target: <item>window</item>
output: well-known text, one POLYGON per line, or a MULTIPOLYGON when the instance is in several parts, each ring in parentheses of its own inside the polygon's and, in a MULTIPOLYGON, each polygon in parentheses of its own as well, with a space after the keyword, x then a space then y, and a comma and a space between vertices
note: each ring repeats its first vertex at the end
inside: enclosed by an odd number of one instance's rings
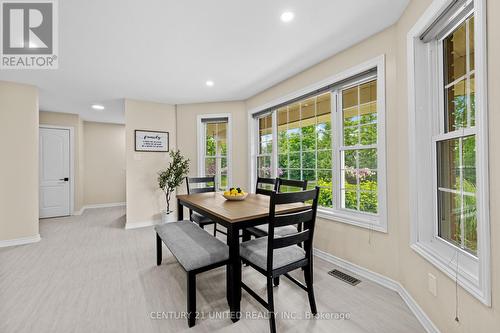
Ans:
POLYGON ((216 186, 218 190, 226 190, 230 184, 231 169, 230 150, 230 118, 227 116, 216 116, 207 116, 199 117, 198 127, 199 139, 198 149, 199 153, 198 164, 198 174, 202 176, 215 176, 216 186))
POLYGON ((272 172, 272 147, 273 143, 272 124, 272 114, 268 114, 263 116, 258 119, 258 138, 259 143, 258 147, 257 164, 258 176, 265 178, 271 178, 273 173, 272 172))
POLYGON ((256 167, 255 176, 275 177, 308 181, 308 188, 321 187, 319 200, 320 216, 385 232, 387 228, 385 214, 385 186, 380 184, 385 183, 384 114, 383 91, 383 73, 383 61, 382 57, 331 79, 331 83, 313 90, 317 93, 303 92, 298 96, 253 114, 256 137, 253 142, 255 155, 253 162, 256 167))
POLYGON ((474 92, 475 88, 474 73, 474 16, 470 15, 460 25, 447 35, 443 39, 439 46, 442 50, 443 56, 441 60, 444 67, 442 82, 442 91, 444 95, 444 104, 440 110, 440 116, 443 120, 443 125, 435 139, 437 154, 437 190, 438 236, 475 255, 477 251, 476 181, 476 136, 474 92))
POLYGON ((342 143, 340 147, 341 163, 341 208, 362 212, 376 214, 378 210, 377 143, 377 90, 376 80, 349 87, 340 91, 340 100, 342 119, 342 143))
POLYGON ((490 240, 488 202, 488 185, 486 67, 485 4, 483 0, 459 0, 447 5, 433 4, 409 33, 409 89, 410 135, 410 203, 412 224, 411 247, 457 282, 466 290, 487 305, 491 305, 490 258, 490 240))
POLYGON ((322 187, 320 195, 319 204, 324 207, 332 207, 332 169, 331 126, 331 106, 330 93, 320 95, 306 99, 278 109, 277 114, 277 154, 278 164, 277 175, 282 178, 300 180, 308 180, 308 188, 313 188, 317 185, 322 187))

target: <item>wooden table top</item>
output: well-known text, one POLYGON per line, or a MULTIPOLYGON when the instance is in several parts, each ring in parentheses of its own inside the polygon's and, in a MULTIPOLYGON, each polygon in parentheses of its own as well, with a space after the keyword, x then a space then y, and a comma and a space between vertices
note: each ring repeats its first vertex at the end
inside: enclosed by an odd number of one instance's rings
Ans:
MULTIPOLYGON (((265 195, 257 194, 249 194, 243 201, 231 201, 227 200, 223 197, 221 192, 211 192, 207 193, 202 193, 187 195, 178 195, 176 198, 182 202, 188 203, 194 206, 210 213, 228 222, 233 223, 255 219, 265 217, 269 215, 269 211, 270 197, 265 195)), ((294 203, 276 206, 276 213, 288 213, 300 210, 310 205, 301 203, 294 203)))

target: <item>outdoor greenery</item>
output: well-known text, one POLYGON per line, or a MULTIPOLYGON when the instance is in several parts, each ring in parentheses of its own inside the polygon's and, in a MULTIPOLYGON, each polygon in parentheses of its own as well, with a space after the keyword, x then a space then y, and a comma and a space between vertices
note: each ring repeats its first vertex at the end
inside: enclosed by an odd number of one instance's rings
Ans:
POLYGON ((453 242, 459 246, 473 252, 477 251, 477 225, 476 198, 475 139, 474 135, 462 138, 452 139, 440 142, 438 143, 439 161, 439 187, 443 189, 439 191, 439 205, 441 208, 439 212, 440 226, 440 236, 453 242), (462 234, 462 223, 464 231, 462 234), (449 191, 455 191, 455 194, 449 191))
POLYGON ((207 123, 205 133, 206 142, 205 143, 205 175, 210 176, 216 176, 219 186, 218 184, 220 190, 225 190, 227 186, 227 154, 226 127, 226 123, 207 123))
POLYGON ((164 191, 166 202, 166 213, 168 214, 172 212, 170 209, 170 204, 171 196, 177 187, 181 185, 184 179, 187 175, 189 171, 189 159, 184 158, 181 154, 179 150, 174 151, 170 151, 170 155, 171 161, 166 169, 162 170, 158 173, 158 184, 160 189, 164 191))
MULTIPOLYGON (((333 203, 332 158, 332 131, 330 119, 330 114, 292 123, 278 124, 278 165, 277 176, 289 179, 308 180, 309 189, 317 185, 321 187, 319 205, 323 207, 332 207, 333 203)), ((377 181, 377 149, 354 149, 343 151, 342 156, 344 161, 342 171, 344 187, 342 192, 343 196, 344 208, 374 213, 378 212, 377 181)), ((364 115, 358 115, 344 119, 345 146, 353 146, 359 144, 368 145, 377 143, 376 113, 372 112, 364 115)), ((270 128, 260 127, 260 142, 258 162, 259 175, 263 177, 271 177, 272 132, 270 128)), ((270 126, 268 121, 259 123, 270 126)))

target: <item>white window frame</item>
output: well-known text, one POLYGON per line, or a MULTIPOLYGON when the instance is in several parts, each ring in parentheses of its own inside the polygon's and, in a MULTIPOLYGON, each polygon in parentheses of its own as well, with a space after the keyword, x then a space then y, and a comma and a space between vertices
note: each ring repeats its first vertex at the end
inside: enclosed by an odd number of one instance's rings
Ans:
POLYGON ((379 98, 384 94, 382 84, 384 82, 379 82, 378 70, 377 73, 372 75, 363 77, 359 80, 351 81, 344 85, 337 87, 333 90, 332 101, 332 132, 333 130, 332 140, 334 180, 334 184, 339 184, 334 186, 334 210, 338 215, 343 214, 346 219, 350 219, 352 224, 354 221, 358 223, 357 225, 364 226, 371 229, 387 232, 387 225, 384 230, 377 229, 378 227, 381 213, 385 214, 386 205, 385 190, 386 177, 385 166, 385 118, 384 109, 379 102, 379 98), (359 212, 347 208, 343 208, 341 189, 342 180, 341 167, 341 152, 345 150, 356 149, 361 149, 363 148, 375 148, 377 151, 377 159, 378 201, 379 213, 359 212), (377 143, 369 146, 359 145, 347 147, 343 145, 344 140, 343 129, 342 91, 374 80, 377 80, 377 143), (378 175, 379 169, 379 165, 382 175, 378 175), (383 141, 381 144, 380 140, 381 135, 383 141), (382 109, 382 114, 378 111, 382 109), (382 148, 382 154, 379 153, 382 148), (381 88, 382 92, 378 92, 381 88))
POLYGON ((440 44, 441 38, 425 43, 420 38, 451 4, 451 0, 435 0, 408 34, 407 52, 408 69, 409 146, 410 214, 411 228, 410 247, 438 268, 484 304, 491 307, 490 241, 488 171, 487 84, 486 41, 486 0, 469 0, 474 4, 475 30, 475 77, 476 121, 475 128, 467 128, 459 131, 462 135, 475 134, 476 140, 476 167, 478 236, 477 257, 438 236, 437 205, 437 174, 436 139, 451 138, 457 136, 457 131, 440 135, 443 124, 443 116, 444 99, 442 75, 434 74, 442 72, 442 52, 440 44))
MULTIPOLYGON (((343 82, 375 68, 377 69, 377 74, 369 79, 377 79, 377 112, 378 116, 377 127, 378 136, 377 140, 378 166, 378 214, 364 213, 346 209, 341 209, 339 204, 334 202, 334 208, 318 208, 318 216, 327 219, 377 231, 387 233, 386 154, 385 111, 386 107, 385 98, 385 56, 381 55, 359 65, 315 83, 303 89, 294 92, 248 111, 249 141, 249 149, 250 153, 249 166, 250 173, 249 178, 249 184, 252 189, 256 181, 256 158, 258 150, 258 127, 256 119, 253 115, 276 105, 281 104, 327 86, 343 82)), ((338 114, 334 90, 332 92, 331 107, 332 139, 332 150, 333 154, 332 161, 334 165, 332 181, 334 185, 334 200, 340 200, 340 170, 336 171, 341 160, 334 142, 338 142, 339 128, 338 114)), ((277 160, 276 156, 277 148, 276 112, 273 112, 273 152, 272 157, 273 173, 277 168, 277 160)), ((349 81, 348 85, 355 85, 356 81, 349 81)), ((368 81, 365 76, 362 81, 368 81)), ((335 90, 340 88, 336 86, 335 90)))
MULTIPOLYGON (((271 173, 270 177, 273 178, 277 177, 276 173, 277 167, 277 161, 274 156, 274 152, 277 148, 277 134, 274 129, 276 122, 276 112, 269 112, 251 120, 256 122, 256 125, 254 127, 255 131, 254 135, 256 139, 255 142, 256 146, 254 147, 255 153, 255 169, 257 173, 257 157, 264 157, 269 156, 271 161, 271 173), (259 154, 260 149, 259 144, 260 146, 259 137, 260 133, 259 132, 259 128, 258 119, 268 116, 268 115, 272 115, 272 153, 268 154, 259 154)), ((250 188, 253 188, 252 184, 250 184, 250 188)))
MULTIPOLYGON (((232 185, 232 118, 230 113, 222 113, 220 114, 205 114, 197 116, 197 156, 198 164, 197 162, 199 176, 205 176, 205 151, 206 147, 205 143, 206 139, 205 134, 206 136, 205 128, 204 124, 202 120, 213 119, 228 118, 227 129, 227 156, 226 154, 227 162, 227 188, 230 188, 232 185)), ((216 178, 216 190, 220 189, 219 185, 221 180, 216 178)), ((217 158, 221 158, 223 156, 214 156, 217 158)))

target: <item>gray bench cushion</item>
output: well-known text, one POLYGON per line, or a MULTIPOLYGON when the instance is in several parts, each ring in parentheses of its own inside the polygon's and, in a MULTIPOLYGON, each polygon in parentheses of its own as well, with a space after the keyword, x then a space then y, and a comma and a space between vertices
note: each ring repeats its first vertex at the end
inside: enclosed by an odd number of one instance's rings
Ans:
MULTIPOLYGON (((288 226, 278 227, 274 229, 275 236, 281 236, 281 237, 297 233, 298 229, 295 227, 291 225, 288 226)), ((258 229, 266 233, 267 235, 269 227, 268 224, 262 224, 264 225, 259 225, 254 228, 258 229)))
POLYGON ((156 231, 162 240, 186 271, 190 271, 229 259, 229 250, 228 246, 199 227, 191 221, 181 221, 179 222, 167 223, 155 226, 156 231))
MULTIPOLYGON (((244 242, 240 244, 240 256, 253 263, 259 267, 265 270, 267 269, 267 243, 268 237, 263 237, 244 242)), ((273 255, 273 270, 287 265, 305 258, 305 251, 297 245, 293 245, 291 246, 274 250, 273 255)))

